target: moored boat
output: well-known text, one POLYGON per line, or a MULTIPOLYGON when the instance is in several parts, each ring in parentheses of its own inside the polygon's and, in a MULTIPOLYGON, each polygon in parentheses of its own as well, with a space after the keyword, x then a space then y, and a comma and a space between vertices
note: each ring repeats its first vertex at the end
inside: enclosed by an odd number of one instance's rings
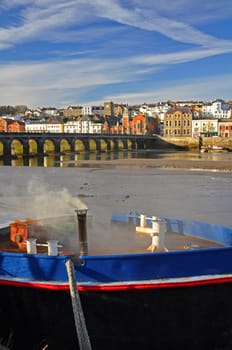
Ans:
POLYGON ((12 349, 41 349, 46 347, 50 349, 90 349, 123 349, 180 348, 229 349, 232 344, 232 303, 231 299, 232 287, 232 229, 196 221, 190 223, 181 219, 157 217, 132 212, 125 215, 114 214, 111 219, 109 233, 111 241, 103 242, 97 234, 94 238, 94 224, 88 218, 86 210, 77 210, 77 217, 48 218, 43 220, 31 220, 17 221, 1 229, 0 238, 0 315, 4 322, 0 330, 0 339, 12 334, 13 342, 12 349), (71 294, 73 283, 75 287, 75 295, 71 294))
POLYGON ((228 152, 228 149, 225 147, 220 146, 216 145, 210 145, 207 147, 209 152, 228 152))

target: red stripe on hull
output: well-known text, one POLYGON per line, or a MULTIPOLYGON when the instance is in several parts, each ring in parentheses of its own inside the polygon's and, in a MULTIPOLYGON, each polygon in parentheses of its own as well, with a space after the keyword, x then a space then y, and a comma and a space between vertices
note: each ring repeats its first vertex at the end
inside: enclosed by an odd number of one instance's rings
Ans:
MULTIPOLYGON (((167 288, 191 287, 216 284, 232 283, 232 276, 229 277, 223 277, 211 278, 195 280, 178 281, 148 283, 137 283, 119 284, 110 284, 88 285, 78 285, 78 291, 109 291, 144 290, 167 288)), ((65 291, 69 290, 69 284, 58 284, 48 283, 28 282, 24 282, 4 280, 0 280, 0 285, 5 285, 15 287, 26 287, 31 288, 51 290, 58 291, 65 291)))

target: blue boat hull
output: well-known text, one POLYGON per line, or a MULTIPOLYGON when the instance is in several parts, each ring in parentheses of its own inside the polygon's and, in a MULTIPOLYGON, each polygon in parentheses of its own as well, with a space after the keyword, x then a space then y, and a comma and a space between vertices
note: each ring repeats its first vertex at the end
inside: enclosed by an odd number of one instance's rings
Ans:
MULTIPOLYGON (((200 231, 204 237, 224 243, 224 247, 165 252, 120 255, 84 256, 74 262, 75 276, 85 317, 88 332, 93 349, 162 349, 176 348, 181 349, 231 349, 232 343, 232 229, 197 223, 189 225, 183 221, 167 220, 170 232, 180 232, 184 234, 198 235, 200 231)), ((12 334, 13 343, 11 349, 43 349, 47 345, 49 350, 78 349, 78 341, 70 293, 70 288, 66 264, 70 257, 61 255, 57 256, 50 256, 42 254, 30 254, 3 252, 0 255, 0 317, 3 321, 0 328, 0 339, 6 339, 12 334)), ((125 223, 138 220, 136 216, 117 216, 113 220, 125 223)))

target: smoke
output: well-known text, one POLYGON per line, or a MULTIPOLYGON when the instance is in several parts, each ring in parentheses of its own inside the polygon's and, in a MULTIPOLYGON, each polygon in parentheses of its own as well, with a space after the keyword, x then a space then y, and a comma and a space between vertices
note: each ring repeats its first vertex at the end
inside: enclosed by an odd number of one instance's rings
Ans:
POLYGON ((22 221, 28 218, 34 219, 39 221, 41 225, 33 227, 32 237, 36 238, 39 243, 46 243, 48 239, 54 239, 58 241, 64 249, 74 252, 78 252, 77 219, 75 209, 87 209, 86 205, 80 198, 72 195, 66 187, 62 187, 54 181, 52 184, 52 177, 49 178, 50 184, 42 177, 33 177, 29 179, 24 178, 17 182, 9 181, 8 186, 2 187, 0 193, 0 218, 1 224, 8 225, 8 222, 12 222, 16 219, 22 221), (4 209, 4 217, 1 213, 4 209))
POLYGON ((79 198, 74 196, 69 192, 67 188, 57 189, 52 189, 50 186, 39 181, 39 179, 32 179, 28 184, 27 192, 29 199, 27 207, 27 211, 35 218, 60 216, 67 214, 73 214, 75 209, 87 209, 86 204, 79 198))
POLYGON ((86 204, 81 199, 76 196, 73 196, 66 187, 62 187, 59 185, 48 184, 43 178, 35 177, 28 179, 28 181, 12 182, 8 183, 6 186, 1 188, 0 199, 0 210, 10 217, 21 219, 28 217, 35 219, 39 219, 45 217, 54 217, 64 215, 74 215, 74 209, 87 209, 86 204))

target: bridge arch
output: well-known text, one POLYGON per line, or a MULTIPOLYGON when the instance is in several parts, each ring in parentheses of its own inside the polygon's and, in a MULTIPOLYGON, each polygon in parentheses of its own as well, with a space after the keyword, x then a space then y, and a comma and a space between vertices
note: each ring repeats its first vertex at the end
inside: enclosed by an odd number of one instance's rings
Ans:
POLYGON ((51 153, 55 153, 55 145, 53 141, 49 139, 45 139, 43 143, 43 153, 46 154, 51 153))
POLYGON ((98 149, 96 139, 90 138, 89 141, 89 151, 93 152, 98 150, 97 147, 98 149))
POLYGON ((118 142, 118 149, 121 150, 127 149, 128 148, 124 146, 126 146, 125 142, 121 139, 119 139, 118 142))
POLYGON ((19 137, 15 136, 14 138, 10 139, 2 139, 1 142, 1 149, 0 147, 3 156, 20 156, 27 152, 28 154, 28 142, 27 142, 19 137))
POLYGON ((29 151, 29 155, 35 155, 39 153, 38 141, 37 140, 32 138, 33 139, 29 139, 28 142, 29 151))
POLYGON ((21 140, 17 138, 15 138, 11 143, 11 155, 16 156, 21 156, 25 153, 23 152, 28 152, 28 143, 26 143, 21 140))
POLYGON ((104 139, 100 139, 99 142, 99 151, 103 152, 106 151, 107 151, 107 141, 104 139))
POLYGON ((62 138, 60 141, 60 151, 63 152, 69 152, 73 149, 70 148, 72 148, 71 146, 71 142, 65 138, 62 138))
POLYGON ((82 152, 86 150, 86 145, 84 141, 85 140, 80 139, 76 139, 75 141, 74 139, 74 152, 82 152))

